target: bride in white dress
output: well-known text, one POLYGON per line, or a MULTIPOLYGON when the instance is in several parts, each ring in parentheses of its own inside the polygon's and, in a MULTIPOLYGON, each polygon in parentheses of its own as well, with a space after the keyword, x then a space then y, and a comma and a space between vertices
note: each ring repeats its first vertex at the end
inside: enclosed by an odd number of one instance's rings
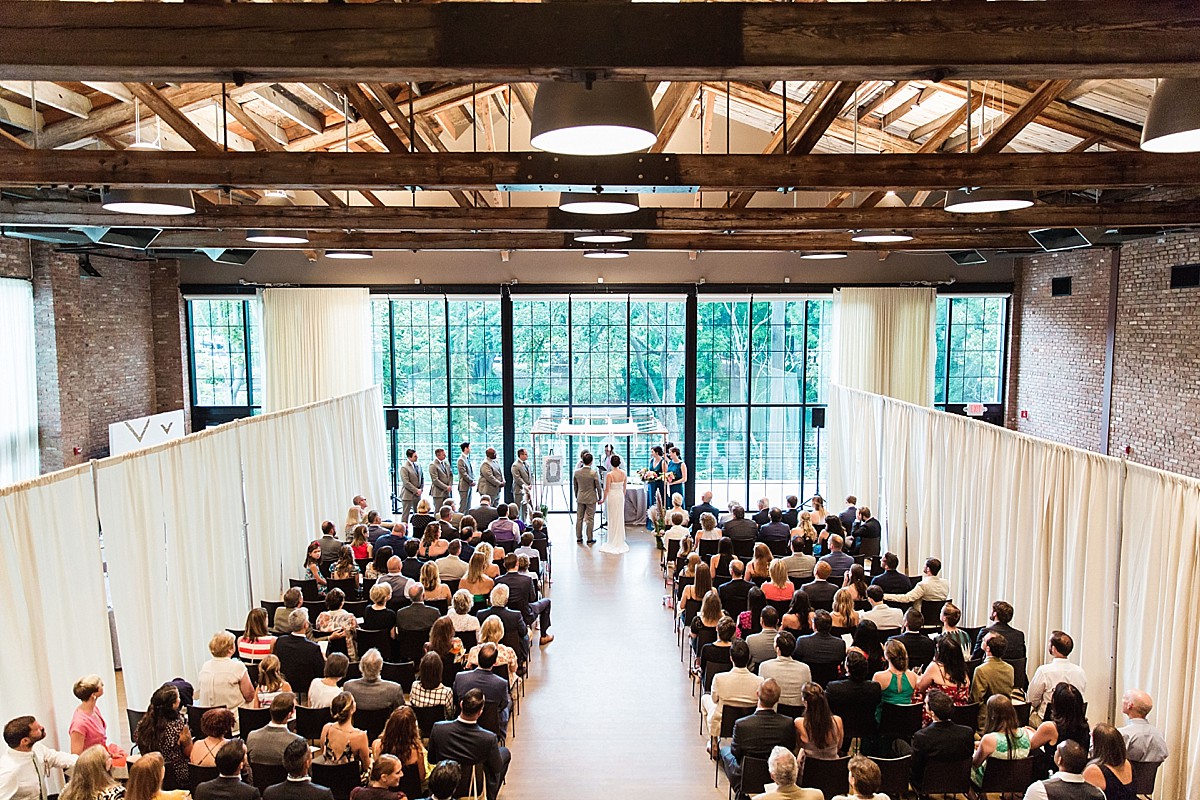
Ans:
POLYGON ((629 552, 629 547, 625 541, 624 509, 626 478, 626 473, 620 468, 621 458, 614 454, 611 458, 612 467, 606 474, 604 489, 604 501, 606 505, 607 535, 606 543, 599 548, 601 552, 619 554, 629 552))

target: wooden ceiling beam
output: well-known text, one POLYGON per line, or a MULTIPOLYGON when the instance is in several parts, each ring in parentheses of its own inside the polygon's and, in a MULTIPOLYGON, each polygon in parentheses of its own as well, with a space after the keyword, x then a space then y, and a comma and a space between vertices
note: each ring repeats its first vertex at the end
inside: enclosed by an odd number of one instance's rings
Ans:
POLYGON ((869 116, 906 89, 910 84, 906 81, 895 81, 891 86, 884 89, 876 94, 872 99, 860 105, 857 115, 859 119, 863 119, 869 116))
MULTIPOLYGON (((26 131, 44 131, 44 119, 42 114, 33 110, 28 106, 0 98, 0 123, 8 124, 26 131)), ((31 145, 35 137, 31 133, 28 138, 31 145)))
POLYGON ((1065 90, 1071 85, 1071 80, 1049 80, 1042 83, 1021 106, 985 139, 975 151, 980 154, 999 153, 1018 136, 1025 127, 1032 122, 1065 90))
MULTIPOLYGON (((904 116, 912 109, 936 93, 936 90, 927 87, 915 92, 884 115, 881 124, 882 129, 889 127, 904 116)), ((909 139, 920 138, 910 134, 909 139)))
POLYGON ((700 82, 673 82, 668 87, 660 99, 655 111, 657 140, 650 148, 651 153, 660 153, 664 152, 695 99, 701 87, 700 82))
POLYGON ((197 153, 219 153, 222 149, 179 109, 157 90, 148 84, 128 83, 125 87, 166 124, 187 142, 197 153))
POLYGON ((122 102, 133 103, 133 96, 123 84, 118 82, 92 81, 80 81, 86 86, 96 91, 122 102))
POLYGON ((503 184, 523 186, 551 182, 553 170, 559 183, 588 186, 597 182, 651 187, 663 182, 677 186, 699 186, 708 191, 795 189, 899 190, 954 188, 968 185, 1042 189, 1200 185, 1200 160, 1189 154, 1161 154, 1141 152, 1002 154, 882 154, 785 156, 704 154, 670 155, 672 175, 659 178, 646 171, 646 154, 594 157, 575 157, 533 153, 444 153, 432 154, 264 152, 237 153, 64 151, 30 150, 0 153, 0 186, 123 185, 305 189, 394 189, 416 185, 428 190, 491 189, 503 184))
POLYGON ((272 86, 261 86, 253 91, 258 98, 274 108, 277 112, 293 121, 315 134, 321 133, 325 128, 325 120, 323 116, 302 105, 272 86))
POLYGON ((366 3, 349 14, 335 4, 113 4, 88 2, 57 5, 6 0, 0 4, 0 72, 24 80, 95 80, 192 82, 249 76, 257 80, 354 82, 547 80, 593 71, 606 76, 642 80, 905 80, 953 77, 998 79, 1194 77, 1200 62, 1200 8, 1191 0, 1110 0, 1088 3, 997 3, 983 10, 977 4, 695 3, 676 4, 574 3, 366 3), (201 45, 180 58, 180 32, 201 45), (497 45, 520 41, 520 48, 497 45))
POLYGON ((410 151, 408 147, 387 122, 371 100, 359 85, 351 83, 340 87, 346 94, 352 107, 356 109, 376 136, 388 151, 395 153, 402 153, 410 151))
POLYGON ((39 104, 60 110, 79 118, 86 118, 92 110, 91 101, 83 95, 50 82, 42 81, 31 82, 26 81, 0 80, 0 88, 37 102, 39 104))

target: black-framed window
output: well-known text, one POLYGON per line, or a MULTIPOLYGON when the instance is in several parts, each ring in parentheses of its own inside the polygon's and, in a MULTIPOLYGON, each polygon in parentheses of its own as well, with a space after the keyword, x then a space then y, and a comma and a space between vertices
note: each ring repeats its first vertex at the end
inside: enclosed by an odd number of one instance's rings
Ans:
POLYGON ((187 314, 190 357, 189 361, 192 402, 192 428, 196 430, 259 413, 261 409, 263 372, 260 321, 256 297, 207 297, 187 299, 187 314))
POLYGON ((986 407, 985 418, 1002 424, 1007 344, 1008 297, 996 295, 976 296, 957 296, 939 295, 937 299, 935 331, 935 407, 953 413, 964 414, 968 404, 980 403, 986 407))

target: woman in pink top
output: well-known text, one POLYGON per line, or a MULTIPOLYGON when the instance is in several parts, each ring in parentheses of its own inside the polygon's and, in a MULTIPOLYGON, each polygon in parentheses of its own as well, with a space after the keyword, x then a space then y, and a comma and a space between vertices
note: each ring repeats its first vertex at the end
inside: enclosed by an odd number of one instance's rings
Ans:
POLYGON ((787 564, 780 559, 773 559, 768 570, 769 580, 760 586, 768 601, 790 601, 795 593, 795 587, 788 578, 787 564))
POLYGON ((69 729, 71 752, 77 755, 83 753, 86 749, 95 745, 106 747, 106 723, 96 707, 97 700, 104 694, 104 686, 101 678, 97 675, 88 675, 77 680, 73 687, 73 693, 81 702, 80 706, 75 710, 69 729))

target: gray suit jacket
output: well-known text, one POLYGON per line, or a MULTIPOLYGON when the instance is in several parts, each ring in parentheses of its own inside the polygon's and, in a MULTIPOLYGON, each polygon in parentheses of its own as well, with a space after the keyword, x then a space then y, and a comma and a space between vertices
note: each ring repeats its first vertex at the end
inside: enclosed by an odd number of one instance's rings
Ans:
POLYGON ((285 728, 271 726, 267 726, 248 733, 246 738, 247 752, 252 763, 277 766, 282 764, 283 752, 290 743, 303 739, 285 728))
POLYGON ((409 499, 416 499, 420 497, 423 487, 423 475, 418 469, 416 465, 411 462, 406 460, 402 465, 400 469, 400 476, 402 484, 402 496, 409 499))
POLYGON ((449 496, 452 490, 453 472, 451 467, 447 461, 440 464, 435 460, 428 467, 431 485, 431 493, 433 497, 443 498, 449 496))
POLYGON ((532 485, 532 480, 530 470, 527 464, 518 460, 513 462, 511 469, 513 484, 513 493, 515 498, 518 502, 522 502, 525 498, 525 488, 532 485))
POLYGON ((475 481, 475 475, 470 461, 467 455, 463 454, 457 459, 457 468, 459 479, 459 490, 464 493, 474 485, 475 481))
POLYGON ((599 473, 593 466, 581 466, 574 472, 574 490, 576 498, 578 504, 594 505, 598 503, 601 492, 599 473))
POLYGON ((481 494, 496 494, 504 487, 505 483, 502 469, 490 460, 486 460, 481 464, 479 481, 477 487, 481 494))

